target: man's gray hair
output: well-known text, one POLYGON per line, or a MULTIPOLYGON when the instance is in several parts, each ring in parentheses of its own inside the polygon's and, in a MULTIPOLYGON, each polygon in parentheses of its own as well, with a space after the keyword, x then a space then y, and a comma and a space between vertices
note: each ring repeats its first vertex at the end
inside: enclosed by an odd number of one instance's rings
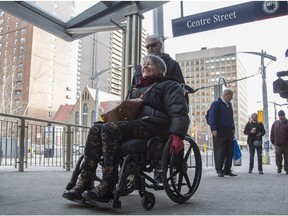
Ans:
POLYGON ((223 95, 229 95, 233 94, 233 91, 231 89, 227 88, 225 90, 224 88, 223 95))
POLYGON ((161 39, 162 38, 156 35, 149 35, 146 37, 146 41, 148 39, 153 39, 158 42, 162 44, 163 46, 163 40, 161 39))
POLYGON ((143 66, 143 62, 151 61, 156 67, 159 71, 160 72, 165 76, 167 69, 166 65, 163 59, 162 59, 158 56, 149 54, 149 55, 144 56, 142 60, 142 64, 143 66))

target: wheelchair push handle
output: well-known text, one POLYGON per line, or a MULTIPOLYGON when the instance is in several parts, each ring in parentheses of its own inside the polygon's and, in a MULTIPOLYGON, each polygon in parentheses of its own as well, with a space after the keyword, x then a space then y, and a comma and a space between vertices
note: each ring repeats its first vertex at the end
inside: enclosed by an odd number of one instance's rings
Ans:
POLYGON ((181 83, 181 86, 184 90, 186 94, 192 94, 198 91, 200 89, 194 89, 191 87, 183 83, 182 85, 181 83))

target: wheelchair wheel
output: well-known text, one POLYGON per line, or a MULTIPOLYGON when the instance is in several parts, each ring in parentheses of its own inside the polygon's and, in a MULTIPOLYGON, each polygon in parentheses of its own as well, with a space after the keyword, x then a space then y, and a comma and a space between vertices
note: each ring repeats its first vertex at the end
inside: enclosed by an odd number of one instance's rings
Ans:
POLYGON ((154 207, 155 203, 155 197, 153 193, 150 192, 146 192, 142 195, 141 200, 141 204, 144 209, 149 210, 150 210, 154 207))
POLYGON ((132 193, 135 189, 135 175, 133 174, 131 174, 127 176, 125 183, 124 189, 121 194, 122 196, 126 196, 132 193))
POLYGON ((190 136, 186 136, 184 140, 184 149, 180 151, 177 156, 173 151, 171 155, 169 152, 170 148, 170 144, 166 144, 163 152, 163 156, 161 164, 163 172, 162 177, 163 185, 166 193, 171 200, 177 203, 183 203, 190 199, 197 189, 199 185, 201 179, 202 169, 202 164, 201 155, 199 149, 197 145, 190 136))

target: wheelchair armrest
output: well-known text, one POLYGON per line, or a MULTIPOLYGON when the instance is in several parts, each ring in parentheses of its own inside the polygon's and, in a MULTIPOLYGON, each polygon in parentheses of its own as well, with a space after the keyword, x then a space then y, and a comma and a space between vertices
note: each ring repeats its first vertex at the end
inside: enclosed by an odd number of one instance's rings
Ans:
POLYGON ((163 119, 155 117, 150 116, 146 116, 141 118, 145 121, 148 121, 161 124, 170 124, 170 121, 168 120, 163 119))
POLYGON ((149 161, 153 160, 157 161, 161 159, 163 150, 163 140, 158 137, 154 137, 149 140, 147 144, 147 155, 146 159, 149 161))

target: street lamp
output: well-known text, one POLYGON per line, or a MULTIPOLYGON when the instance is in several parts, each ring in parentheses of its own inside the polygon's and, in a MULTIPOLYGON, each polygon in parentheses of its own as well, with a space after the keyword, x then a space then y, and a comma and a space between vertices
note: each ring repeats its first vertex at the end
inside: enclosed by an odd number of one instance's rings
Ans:
POLYGON ((98 114, 99 116, 99 89, 100 91, 99 82, 99 76, 105 72, 106 72, 112 69, 122 69, 126 67, 118 66, 116 67, 108 68, 103 70, 99 70, 90 77, 91 80, 95 80, 95 90, 96 88, 95 97, 95 121, 98 121, 99 119, 98 114))
MULTIPOLYGON (((269 128, 268 109, 267 89, 266 80, 266 67, 264 63, 265 58, 269 59, 272 61, 276 61, 277 59, 276 57, 268 54, 262 50, 261 53, 259 52, 246 51, 242 52, 236 52, 239 53, 244 53, 248 54, 257 55, 261 57, 260 62, 260 67, 262 74, 262 90, 263 94, 262 95, 263 99, 262 100, 263 104, 264 118, 264 125, 266 132, 266 133, 264 136, 264 143, 265 155, 266 161, 265 159, 266 164, 270 164, 269 149, 269 128)), ((236 53, 229 54, 231 55, 233 54, 235 55, 236 53)))
POLYGON ((99 103, 99 89, 100 91, 99 82, 99 76, 104 73, 112 69, 118 70, 122 70, 126 68, 130 68, 135 66, 133 65, 129 65, 124 67, 120 66, 113 67, 101 70, 99 70, 90 77, 91 80, 95 80, 95 90, 96 88, 95 97, 95 121, 98 121, 99 119, 99 107, 98 109, 99 103))

